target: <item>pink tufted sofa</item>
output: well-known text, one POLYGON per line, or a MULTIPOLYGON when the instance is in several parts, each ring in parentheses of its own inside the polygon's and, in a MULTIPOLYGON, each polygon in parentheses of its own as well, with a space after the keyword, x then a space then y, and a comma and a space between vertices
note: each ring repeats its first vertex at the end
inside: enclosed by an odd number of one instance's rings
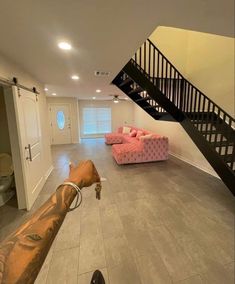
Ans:
POLYGON ((117 132, 115 133, 106 134, 105 137, 106 144, 112 144, 112 154, 118 164, 122 164, 139 163, 155 161, 168 160, 168 138, 164 136, 157 135, 146 130, 133 127, 129 126, 132 132, 133 129, 137 131, 140 130, 143 132, 144 136, 150 134, 152 136, 145 139, 140 138, 132 137, 128 134, 122 134, 123 127, 119 127, 117 132))

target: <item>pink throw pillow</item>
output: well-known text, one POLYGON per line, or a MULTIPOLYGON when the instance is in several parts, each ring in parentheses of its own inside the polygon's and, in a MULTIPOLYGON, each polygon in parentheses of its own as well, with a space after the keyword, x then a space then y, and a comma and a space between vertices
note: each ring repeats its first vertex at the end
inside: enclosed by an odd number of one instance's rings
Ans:
POLYGON ((147 140, 152 138, 154 136, 151 134, 147 134, 143 136, 140 136, 139 140, 147 140))
POLYGON ((144 135, 143 131, 139 130, 138 129, 136 136, 137 139, 139 139, 139 137, 144 135))
POLYGON ((137 131, 133 129, 129 134, 130 137, 135 137, 137 133, 137 131))

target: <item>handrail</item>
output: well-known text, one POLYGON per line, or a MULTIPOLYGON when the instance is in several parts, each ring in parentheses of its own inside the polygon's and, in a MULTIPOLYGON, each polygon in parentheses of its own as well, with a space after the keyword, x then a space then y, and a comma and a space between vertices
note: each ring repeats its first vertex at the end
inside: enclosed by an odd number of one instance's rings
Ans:
POLYGON ((183 79, 186 79, 184 77, 178 70, 166 57, 152 42, 150 39, 147 39, 148 42, 157 50, 168 63, 176 70, 183 79))
POLYGON ((166 57, 153 43, 150 39, 147 39, 147 40, 153 47, 153 48, 157 50, 165 60, 169 63, 172 68, 174 68, 175 72, 176 70, 177 72, 182 78, 184 80, 199 92, 201 92, 199 93, 208 99, 208 100, 223 112, 233 121, 235 122, 235 118, 234 118, 219 106, 207 96, 194 85, 185 78, 178 70, 166 57))

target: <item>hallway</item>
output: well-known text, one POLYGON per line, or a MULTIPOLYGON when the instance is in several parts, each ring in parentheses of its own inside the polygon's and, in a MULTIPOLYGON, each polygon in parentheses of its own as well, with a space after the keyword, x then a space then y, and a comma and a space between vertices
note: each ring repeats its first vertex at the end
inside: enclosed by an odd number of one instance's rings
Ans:
POLYGON ((96 269, 100 269, 103 273, 108 284, 136 284, 177 283, 181 284, 192 283, 233 283, 234 271, 234 212, 235 204, 233 196, 221 181, 173 157, 166 162, 160 162, 134 165, 118 166, 111 156, 111 147, 105 145, 103 139, 84 139, 81 144, 53 146, 52 151, 54 169, 30 212, 18 211, 14 206, 14 200, 0 208, 0 240, 4 237, 38 208, 54 192, 56 188, 68 175, 68 164, 70 160, 76 163, 83 159, 92 159, 97 167, 98 172, 108 180, 103 183, 102 196, 100 201, 96 201, 94 187, 83 189, 83 202, 81 207, 68 214, 56 238, 38 277, 36 283, 70 283, 89 284, 92 272, 96 269))

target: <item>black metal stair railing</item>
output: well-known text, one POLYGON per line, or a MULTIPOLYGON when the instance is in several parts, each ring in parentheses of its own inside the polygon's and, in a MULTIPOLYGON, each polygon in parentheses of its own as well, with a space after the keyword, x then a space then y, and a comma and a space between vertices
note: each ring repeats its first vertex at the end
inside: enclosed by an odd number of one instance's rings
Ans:
POLYGON ((159 118, 166 114, 168 114, 167 113, 163 107, 161 106, 153 99, 148 95, 147 91, 142 88, 135 82, 124 72, 120 72, 119 76, 118 76, 121 83, 119 84, 119 88, 123 90, 134 102, 142 107, 147 113, 151 115, 155 118, 159 118))
POLYGON ((128 63, 122 69, 112 82, 127 95, 147 113, 157 120, 165 120, 170 121, 175 120, 179 122, 217 173, 235 196, 235 119, 227 113, 185 78, 161 52, 150 40, 147 40, 139 49, 128 63))
POLYGON ((161 52, 152 42, 148 39, 139 49, 132 58, 131 63, 135 65, 161 92, 163 94, 189 119, 194 126, 211 145, 226 163, 231 170, 235 171, 235 119, 233 118, 185 78, 161 52))

